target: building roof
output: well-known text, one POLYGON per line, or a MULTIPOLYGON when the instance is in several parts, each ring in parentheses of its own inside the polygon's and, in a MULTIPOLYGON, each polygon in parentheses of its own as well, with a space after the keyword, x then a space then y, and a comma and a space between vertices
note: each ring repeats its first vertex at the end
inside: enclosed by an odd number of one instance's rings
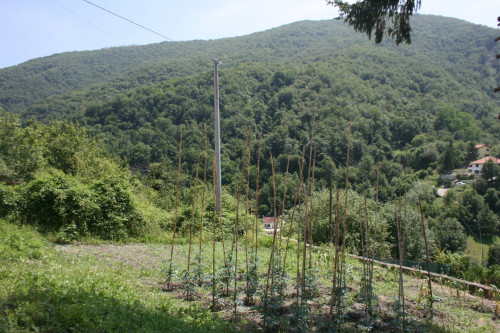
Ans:
POLYGON ((471 166, 473 164, 485 164, 488 160, 492 159, 495 164, 500 164, 500 159, 493 157, 489 156, 475 161, 472 161, 469 165, 471 166))
POLYGON ((474 147, 474 148, 478 149, 484 147, 491 147, 489 145, 483 144, 479 144, 474 147))
POLYGON ((272 216, 269 217, 263 216, 262 220, 263 218, 263 223, 274 223, 274 217, 272 216))

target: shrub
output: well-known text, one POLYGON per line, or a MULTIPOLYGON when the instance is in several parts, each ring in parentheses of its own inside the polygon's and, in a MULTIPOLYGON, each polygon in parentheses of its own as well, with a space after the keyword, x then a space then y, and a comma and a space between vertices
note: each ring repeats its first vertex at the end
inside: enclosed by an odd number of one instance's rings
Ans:
POLYGON ((106 239, 120 239, 130 235, 139 235, 141 227, 144 221, 143 217, 139 212, 125 181, 117 177, 110 176, 97 181, 90 186, 98 209, 91 218, 91 223, 88 228, 92 234, 98 235, 106 239))
POLYGON ((500 265, 500 243, 499 245, 498 243, 491 246, 490 247, 488 251, 488 258, 487 265, 490 266, 496 265, 500 265))
POLYGON ((8 215, 14 211, 16 206, 16 199, 15 192, 12 186, 8 186, 6 185, 0 184, 0 217, 4 217, 8 215))
POLYGON ((121 239, 131 235, 140 235, 144 230, 144 217, 138 209, 134 199, 129 191, 126 182, 113 176, 98 180, 89 186, 79 182, 73 177, 58 171, 53 171, 49 173, 44 173, 39 175, 22 190, 19 201, 19 212, 24 222, 37 226, 42 232, 63 232, 71 234, 76 238, 80 235, 90 234, 105 239, 121 239))
POLYGON ((22 189, 18 203, 20 213, 22 220, 26 223, 34 225, 44 232, 56 232, 69 225, 74 225, 80 233, 85 233, 87 229, 87 222, 97 209, 92 199, 92 193, 83 185, 78 182, 72 177, 58 171, 54 171, 51 173, 44 173, 40 174, 31 182, 22 189))
POLYGON ((465 250, 467 244, 467 240, 465 232, 463 227, 457 219, 448 217, 440 221, 435 227, 434 232, 436 239, 439 243, 440 247, 444 249, 447 249, 452 252, 462 251, 465 250))

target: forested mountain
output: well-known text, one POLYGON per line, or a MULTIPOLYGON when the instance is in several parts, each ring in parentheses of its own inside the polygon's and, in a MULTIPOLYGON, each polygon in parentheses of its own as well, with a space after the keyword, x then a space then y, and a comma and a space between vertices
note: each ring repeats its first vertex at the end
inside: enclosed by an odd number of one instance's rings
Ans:
POLYGON ((500 124, 496 121, 500 106, 492 91, 500 74, 500 63, 494 59, 496 30, 448 18, 416 15, 412 22, 414 32, 411 45, 396 46, 389 39, 378 46, 338 21, 300 22, 248 36, 209 41, 180 42, 62 54, 30 61, 20 65, 0 70, 0 105, 7 111, 19 113, 26 119, 34 117, 42 121, 66 119, 87 127, 90 133, 103 141, 111 152, 125 158, 133 168, 146 175, 152 163, 170 164, 176 157, 180 125, 184 126, 183 170, 194 174, 197 155, 203 148, 203 124, 207 123, 209 140, 213 139, 212 120, 213 88, 212 57, 219 56, 224 63, 220 70, 222 131, 223 184, 234 185, 249 125, 253 126, 252 145, 253 160, 257 158, 259 132, 263 135, 262 169, 263 185, 262 203, 264 211, 269 210, 270 182, 270 152, 277 160, 279 177, 286 171, 287 158, 291 155, 291 171, 298 171, 297 158, 307 143, 314 123, 318 162, 316 175, 320 186, 328 181, 331 168, 335 171, 336 184, 342 186, 348 139, 349 122, 352 118, 351 165, 350 176, 356 189, 364 182, 370 191, 375 180, 373 165, 382 162, 381 198, 390 199, 402 185, 403 166, 408 164, 423 177, 431 170, 466 164, 468 156, 467 146, 475 142, 498 144, 500 124), (445 161, 446 156, 453 156, 452 161, 445 161))
MULTIPOLYGON (((51 96, 48 101, 42 102, 29 113, 46 113, 47 105, 53 108, 62 103, 71 110, 80 110, 82 100, 104 100, 129 89, 178 77, 189 76, 207 71, 212 67, 211 58, 220 57, 227 68, 247 63, 276 63, 285 61, 297 63, 309 63, 359 48, 394 50, 400 56, 416 58, 449 71, 454 77, 468 82, 472 78, 483 87, 489 87, 491 76, 500 66, 494 61, 495 29, 469 24, 458 20, 441 17, 416 15, 412 21, 414 32, 413 44, 396 47, 390 40, 376 46, 363 36, 355 33, 343 23, 336 21, 300 22, 247 36, 208 41, 168 42, 143 46, 135 46, 106 49, 95 51, 64 53, 31 60, 17 66, 0 69, 0 105, 5 111, 24 112, 26 108, 51 96), (76 94, 63 95, 75 91, 80 91, 76 94), (472 77, 470 72, 476 72, 472 77)), ((369 61, 364 66, 371 66, 369 61)))

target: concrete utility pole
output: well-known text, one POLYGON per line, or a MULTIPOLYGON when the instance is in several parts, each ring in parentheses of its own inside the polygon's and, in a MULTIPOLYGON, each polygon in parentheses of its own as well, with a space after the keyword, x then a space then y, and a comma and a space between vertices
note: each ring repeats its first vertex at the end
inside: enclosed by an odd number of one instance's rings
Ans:
POLYGON ((218 58, 214 58, 214 112, 215 134, 215 149, 216 171, 217 184, 216 189, 216 205, 217 211, 221 212, 221 202, 222 204, 221 195, 221 169, 220 146, 220 128, 219 105, 219 95, 218 72, 218 65, 222 65, 222 62, 218 58))

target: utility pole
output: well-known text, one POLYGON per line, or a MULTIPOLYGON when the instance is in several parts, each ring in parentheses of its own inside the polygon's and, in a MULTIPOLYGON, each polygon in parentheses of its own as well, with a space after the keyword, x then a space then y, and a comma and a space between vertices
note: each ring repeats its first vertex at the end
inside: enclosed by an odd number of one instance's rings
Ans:
POLYGON ((216 207, 220 214, 222 201, 221 198, 221 169, 220 146, 220 128, 219 105, 219 95, 218 72, 218 66, 223 64, 218 58, 214 58, 214 112, 215 134, 215 149, 216 171, 216 180, 217 178, 216 187, 216 207))

